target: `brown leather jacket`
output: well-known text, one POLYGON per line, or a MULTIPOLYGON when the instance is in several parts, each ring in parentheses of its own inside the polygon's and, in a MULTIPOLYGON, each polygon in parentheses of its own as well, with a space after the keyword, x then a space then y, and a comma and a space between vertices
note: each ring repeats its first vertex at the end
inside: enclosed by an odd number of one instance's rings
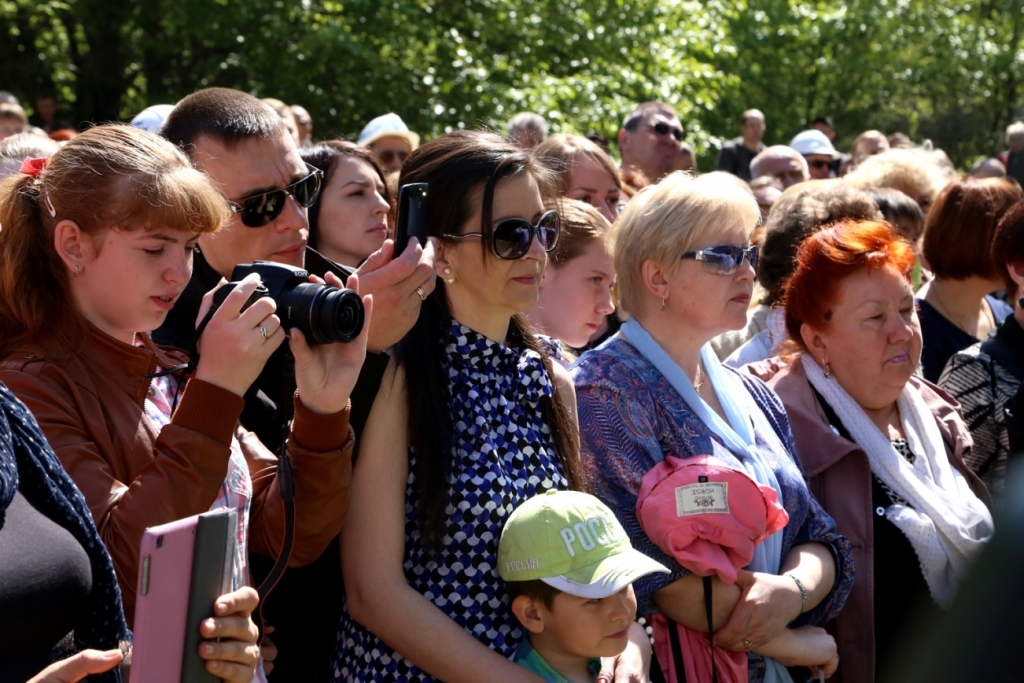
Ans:
MULTIPOLYGON (((849 539, 853 547, 856 577, 852 591, 844 609, 833 623, 825 626, 834 634, 840 655, 839 669, 829 680, 833 683, 871 683, 875 680, 874 605, 874 574, 872 490, 871 472, 867 456, 859 446, 835 433, 813 391, 800 362, 785 364, 778 357, 745 366, 745 370, 765 381, 778 394, 786 409, 794 437, 798 455, 813 495, 836 522, 837 530, 849 539)), ((959 405, 950 395, 923 379, 912 377, 909 384, 919 391, 936 419, 951 464, 965 476, 971 488, 986 504, 992 505, 987 490, 982 482, 964 463, 964 455, 971 447, 970 434, 959 413, 959 405)))
MULTIPOLYGON (((244 399, 228 391, 197 379, 189 380, 170 423, 159 431, 145 415, 143 405, 151 381, 142 374, 183 362, 180 352, 155 346, 147 339, 147 348, 129 346, 90 326, 78 350, 70 353, 43 346, 18 350, 0 363, 0 380, 29 407, 64 467, 81 490, 114 563, 130 624, 134 611, 139 548, 144 529, 207 511, 216 499, 226 475, 232 435, 238 438, 254 484, 249 527, 249 552, 276 558, 284 536, 284 512, 276 478, 277 459, 254 435, 237 425, 244 399)), ((349 409, 333 415, 317 415, 306 409, 296 397, 294 422, 288 449, 294 471, 296 523, 295 542, 289 566, 300 566, 316 559, 340 530, 348 508, 353 437, 349 424, 349 409)))

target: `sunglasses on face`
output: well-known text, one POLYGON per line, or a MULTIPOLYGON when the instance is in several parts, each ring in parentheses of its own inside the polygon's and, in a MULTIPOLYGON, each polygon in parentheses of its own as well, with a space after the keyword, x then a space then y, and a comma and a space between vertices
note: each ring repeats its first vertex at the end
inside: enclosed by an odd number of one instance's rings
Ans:
MULTIPOLYGON (((543 214, 536 225, 531 225, 528 221, 521 219, 510 219, 499 222, 492 230, 490 247, 493 253, 501 259, 512 260, 519 259, 527 253, 535 236, 546 252, 550 253, 557 245, 560 232, 560 218, 557 212, 553 210, 543 214)), ((483 239, 483 233, 478 232, 461 235, 443 235, 444 240, 461 241, 467 238, 476 237, 483 239)))
POLYGON ((815 159, 817 160, 809 160, 808 163, 811 168, 817 169, 826 168, 830 166, 830 162, 825 160, 815 159))
POLYGON ((376 153, 379 159, 386 165, 401 164, 406 160, 410 152, 393 150, 385 150, 376 153))
POLYGON ((685 134, 683 129, 671 126, 668 124, 663 122, 659 122, 654 124, 650 124, 650 128, 659 136, 670 134, 678 141, 683 141, 685 134))
POLYGON ((681 258, 701 261, 706 271, 721 275, 729 275, 735 272, 745 258, 749 260, 751 267, 756 267, 758 256, 758 247, 754 245, 746 248, 737 246, 716 246, 701 250, 685 252, 681 258))
POLYGON ((260 228, 274 221, 284 209, 288 195, 292 196, 300 207, 307 209, 315 203, 321 190, 323 172, 306 163, 309 174, 296 182, 277 190, 253 195, 236 202, 228 202, 233 213, 239 213, 242 224, 251 228, 260 228))

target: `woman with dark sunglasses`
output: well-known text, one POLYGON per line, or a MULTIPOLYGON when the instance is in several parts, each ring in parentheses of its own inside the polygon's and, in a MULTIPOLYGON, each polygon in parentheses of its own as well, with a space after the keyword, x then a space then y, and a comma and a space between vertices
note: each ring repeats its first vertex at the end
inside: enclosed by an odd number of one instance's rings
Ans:
MULTIPOLYGON (((32 160, 0 187, 0 379, 30 409, 65 470, 82 493, 113 563, 130 623, 136 596, 140 545, 144 529, 221 507, 238 510, 237 550, 232 563, 231 588, 245 606, 214 633, 209 668, 217 677, 244 683, 264 674, 257 669, 256 629, 248 616, 257 603, 256 592, 248 587, 248 552, 276 558, 286 537, 284 481, 278 481, 278 460, 255 436, 238 425, 244 395, 286 335, 269 296, 243 307, 259 281, 253 276, 242 281, 221 304, 198 341, 200 357, 193 367, 179 350, 155 345, 148 332, 160 326, 190 279, 194 247, 201 234, 216 233, 230 217, 228 203, 172 143, 129 125, 96 126, 61 148, 50 160, 32 160)), ((352 344, 311 345, 293 329, 289 345, 296 358, 295 416, 286 450, 294 475, 294 540, 288 565, 299 566, 315 560, 341 528, 345 512, 354 438, 348 425, 348 398, 364 360, 366 325, 362 336, 352 344)))
POLYGON ((621 308, 630 316, 617 335, 581 357, 573 372, 581 415, 581 453, 596 494, 611 506, 630 534, 633 546, 672 569, 672 573, 645 577, 634 583, 640 614, 658 614, 697 631, 708 631, 703 580, 677 563, 643 533, 635 512, 642 477, 668 454, 681 458, 709 454, 772 489, 790 517, 785 527, 756 546, 753 562, 731 586, 714 578, 711 591, 715 644, 749 653, 749 681, 790 682, 786 666, 805 665, 831 673, 837 665, 835 641, 817 626, 838 614, 854 582, 850 545, 810 494, 797 461, 785 413, 777 397, 761 383, 722 365, 708 343, 716 334, 744 326, 752 289, 757 250, 748 244, 760 213, 753 196, 726 180, 675 174, 637 194, 612 228, 611 239, 621 308))
POLYGON ((403 168, 401 183, 430 183, 429 234, 438 241, 439 286, 427 297, 415 327, 401 343, 367 422, 353 482, 353 505, 342 539, 342 559, 347 595, 338 638, 335 680, 386 681, 538 681, 533 675, 509 661, 523 635, 497 571, 497 546, 504 519, 523 501, 547 490, 585 487, 578 456, 574 393, 565 370, 553 363, 521 314, 535 305, 548 252, 558 244, 559 215, 545 209, 544 198, 553 199, 548 172, 530 155, 490 133, 461 131, 431 141, 414 152, 403 168))

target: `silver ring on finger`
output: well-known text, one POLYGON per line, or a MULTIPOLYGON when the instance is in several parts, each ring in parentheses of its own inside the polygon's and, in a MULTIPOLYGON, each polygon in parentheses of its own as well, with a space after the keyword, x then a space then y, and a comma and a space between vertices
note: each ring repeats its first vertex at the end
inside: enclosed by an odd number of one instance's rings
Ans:
POLYGON ((418 286, 415 291, 419 296, 421 300, 421 301, 425 301, 427 297, 427 292, 420 286, 418 286))
POLYGON ((262 336, 264 340, 268 340, 268 331, 266 327, 262 325, 259 329, 262 336))

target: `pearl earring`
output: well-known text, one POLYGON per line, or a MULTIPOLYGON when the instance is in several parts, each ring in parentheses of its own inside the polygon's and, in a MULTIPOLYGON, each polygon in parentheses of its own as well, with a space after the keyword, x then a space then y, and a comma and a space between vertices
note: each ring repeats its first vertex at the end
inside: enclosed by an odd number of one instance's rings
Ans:
POLYGON ((452 273, 452 269, 449 267, 445 267, 443 271, 444 278, 446 283, 451 284, 455 283, 455 278, 452 273))

